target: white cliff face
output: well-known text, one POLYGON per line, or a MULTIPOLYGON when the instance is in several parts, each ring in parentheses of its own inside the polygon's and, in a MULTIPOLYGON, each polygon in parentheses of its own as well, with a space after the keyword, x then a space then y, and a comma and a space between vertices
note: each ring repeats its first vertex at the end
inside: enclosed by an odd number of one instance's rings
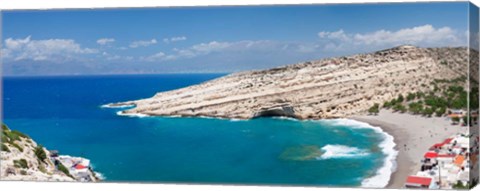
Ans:
MULTIPOLYGON (((5 126, 2 126, 2 143, 6 148, 3 147, 0 152, 0 180, 11 180, 34 181, 83 181, 82 177, 78 177, 73 173, 69 176, 56 168, 53 158, 49 157, 51 156, 51 152, 43 147, 40 148, 46 153, 46 159, 42 161, 35 153, 35 148, 38 146, 37 143, 27 136, 19 136, 15 135, 9 136, 5 134, 13 132, 5 126), (10 137, 18 137, 17 140, 9 138, 10 137), (20 164, 22 160, 27 163, 20 164)), ((92 181, 98 181, 99 179, 95 177, 95 173, 89 170, 88 175, 92 181)))
POLYGON ((112 104, 110 106, 134 105, 137 107, 121 112, 126 115, 181 116, 204 116, 228 118, 252 118, 262 116, 287 116, 302 119, 313 119, 341 117, 364 112, 375 103, 381 104, 401 94, 420 91, 430 91, 430 83, 435 79, 454 79, 467 75, 467 48, 419 48, 411 46, 402 46, 372 53, 312 61, 265 70, 236 73, 199 84, 176 90, 158 93, 151 98, 112 104))

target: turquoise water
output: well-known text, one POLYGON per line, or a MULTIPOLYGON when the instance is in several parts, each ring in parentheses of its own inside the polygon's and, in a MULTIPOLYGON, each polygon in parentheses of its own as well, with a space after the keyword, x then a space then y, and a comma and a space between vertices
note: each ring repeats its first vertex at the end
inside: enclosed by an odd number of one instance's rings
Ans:
MULTIPOLYGON (((38 142, 50 149, 60 150, 61 154, 85 157, 91 159, 95 169, 106 177, 105 181, 120 182, 151 182, 247 184, 338 186, 360 186, 365 179, 385 180, 390 174, 388 170, 382 174, 377 174, 380 168, 385 167, 385 159, 389 154, 381 144, 385 142, 385 135, 377 130, 351 120, 301 121, 277 118, 264 118, 237 121, 205 118, 129 117, 115 115, 122 109, 100 108, 106 103, 150 97, 157 92, 179 88, 198 83, 221 76, 221 74, 102 76, 4 78, 3 102, 5 123, 11 128, 25 132, 38 142)), ((376 181, 370 184, 384 184, 376 181)))

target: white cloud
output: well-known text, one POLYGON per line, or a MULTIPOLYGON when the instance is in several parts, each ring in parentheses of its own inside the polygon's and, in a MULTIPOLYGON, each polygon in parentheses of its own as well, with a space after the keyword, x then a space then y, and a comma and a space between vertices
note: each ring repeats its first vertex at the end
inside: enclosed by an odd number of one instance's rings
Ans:
POLYGON ((466 46, 466 40, 463 34, 448 27, 436 28, 431 25, 424 25, 410 28, 405 28, 394 31, 384 29, 366 33, 346 33, 342 30, 332 32, 326 31, 319 32, 318 35, 324 48, 324 49, 335 50, 344 50, 367 46, 372 48, 377 47, 390 47, 408 44, 425 47, 436 46, 466 46))
POLYGON ((150 56, 144 57, 139 58, 144 61, 152 62, 155 61, 162 61, 166 60, 166 56, 167 56, 166 54, 162 52, 159 52, 155 54, 150 56))
POLYGON ((5 59, 17 61, 23 60, 44 61, 48 61, 59 62, 71 60, 80 58, 80 55, 98 53, 98 50, 94 49, 87 48, 83 48, 77 43, 71 39, 59 39, 37 40, 32 40, 30 36, 23 39, 15 39, 9 38, 5 40, 4 47, 2 50, 2 54, 5 59))
POLYGON ((225 42, 213 41, 206 43, 202 43, 193 45, 187 48, 181 49, 174 48, 172 52, 168 54, 164 52, 160 52, 156 54, 149 56, 145 57, 141 57, 141 60, 150 62, 157 61, 168 61, 180 59, 192 58, 205 55, 216 53, 235 53, 233 54, 248 52, 258 53, 267 52, 265 53, 274 52, 289 52, 310 53, 315 51, 318 46, 314 44, 308 43, 295 43, 264 40, 253 41, 251 40, 242 40, 244 41, 225 42))
POLYGON ((187 37, 183 36, 180 36, 178 37, 165 38, 162 40, 166 43, 181 41, 183 41, 187 40, 187 37))
POLYGON ((132 56, 122 56, 114 54, 106 53, 108 52, 103 52, 102 54, 105 59, 109 61, 117 60, 115 61, 121 60, 126 61, 124 60, 130 61, 134 59, 132 56))
POLYGON ((103 39, 98 39, 96 42, 98 43, 96 44, 105 45, 115 42, 115 39, 111 38, 101 38, 103 39))
POLYGON ((377 31, 373 33, 362 34, 358 34, 354 35, 354 40, 363 44, 369 45, 371 44, 375 45, 382 44, 389 44, 393 45, 404 44, 419 44, 417 43, 430 44, 439 43, 443 41, 446 42, 458 42, 459 38, 457 36, 456 32, 449 27, 435 28, 431 25, 425 25, 421 26, 417 26, 417 27, 401 29, 397 31, 391 31, 383 30, 377 31))
POLYGON ((142 47, 146 47, 157 43, 157 40, 155 39, 150 39, 152 40, 142 41, 135 41, 130 44, 129 47, 134 48, 142 47))
POLYGON ((347 36, 343 30, 344 29, 340 29, 340 30, 333 32, 323 31, 318 33, 318 36, 321 38, 325 38, 335 40, 347 41, 350 40, 350 37, 347 36))

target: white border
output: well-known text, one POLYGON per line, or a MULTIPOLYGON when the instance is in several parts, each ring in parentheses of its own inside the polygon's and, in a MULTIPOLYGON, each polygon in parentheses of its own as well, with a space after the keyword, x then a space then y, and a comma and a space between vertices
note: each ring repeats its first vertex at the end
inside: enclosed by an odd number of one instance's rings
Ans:
MULTIPOLYGON (((264 5, 281 4, 285 5, 298 4, 311 4, 366 3, 389 2, 430 2, 427 0, 334 0, 240 0, 230 0, 226 1, 210 0, 203 0, 199 1, 191 0, 160 1, 146 0, 97 0, 93 1, 89 0, 0 0, 0 10, 54 9, 59 9, 72 8, 76 9, 81 8, 114 8, 137 7, 161 7, 184 6, 203 6, 212 5, 216 6, 223 5, 264 5)), ((175 191, 186 190, 219 191, 229 190, 236 191, 252 190, 259 191, 288 191, 292 190, 309 191, 325 191, 329 190, 348 191, 361 190, 367 191, 388 190, 386 189, 344 188, 295 187, 247 186, 203 185, 186 185, 164 184, 141 184, 119 183, 57 183, 35 182, 14 182, 0 181, 0 189, 4 190, 79 190, 83 191, 90 190, 100 190, 105 191, 110 190, 129 191, 138 190, 147 191, 170 190, 175 191)), ((480 5, 480 0, 470 0, 477 5, 480 5)), ((435 2, 444 2, 449 0, 435 0, 435 2)), ((474 190, 480 191, 480 186, 477 186, 474 190)), ((392 190, 400 190, 398 189, 389 189, 392 190)))
MULTIPOLYGON (((97 0, 93 1, 87 0, 0 0, 0 9, 4 9, 8 10, 15 9, 54 9, 77 8, 104 8, 137 7, 160 7, 183 6, 206 6, 210 5, 217 6, 222 5, 226 6, 239 5, 270 5, 274 4, 279 5, 306 4, 324 4, 367 3, 390 2, 394 2, 398 3, 403 2, 438 2, 461 1, 463 0, 230 0, 226 1, 210 0, 200 0, 202 1, 188 0, 162 1, 144 0, 97 0)), ((478 5, 479 0, 471 0, 478 5)))

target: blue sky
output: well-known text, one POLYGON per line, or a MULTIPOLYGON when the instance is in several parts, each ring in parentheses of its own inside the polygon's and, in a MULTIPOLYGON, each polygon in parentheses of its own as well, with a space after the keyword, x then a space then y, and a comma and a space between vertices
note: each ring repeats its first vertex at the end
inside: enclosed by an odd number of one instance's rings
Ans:
POLYGON ((451 3, 368 4, 338 5, 268 6, 157 8, 24 11, 2 11, 2 54, 4 75, 69 75, 146 73, 233 72, 245 70, 262 69, 316 59, 367 52, 405 44, 411 44, 423 47, 456 46, 467 46, 468 3, 451 3))

